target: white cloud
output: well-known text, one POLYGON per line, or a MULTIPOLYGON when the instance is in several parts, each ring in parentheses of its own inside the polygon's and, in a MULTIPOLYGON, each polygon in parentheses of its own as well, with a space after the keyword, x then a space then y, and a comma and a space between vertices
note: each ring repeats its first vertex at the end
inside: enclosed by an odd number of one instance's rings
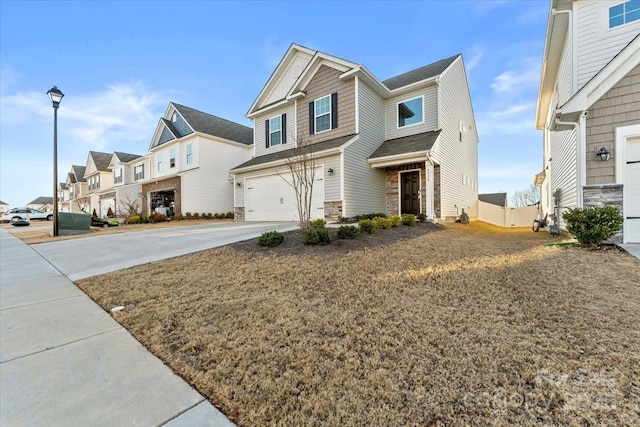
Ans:
POLYGON ((491 88, 497 93, 509 93, 511 92, 520 93, 537 88, 539 81, 540 73, 539 64, 539 60, 532 58, 525 58, 513 66, 509 70, 505 71, 494 78, 491 88))
POLYGON ((468 74, 481 62, 481 60, 484 56, 484 50, 478 47, 474 47, 470 49, 469 55, 470 53, 470 58, 465 63, 465 67, 468 74))

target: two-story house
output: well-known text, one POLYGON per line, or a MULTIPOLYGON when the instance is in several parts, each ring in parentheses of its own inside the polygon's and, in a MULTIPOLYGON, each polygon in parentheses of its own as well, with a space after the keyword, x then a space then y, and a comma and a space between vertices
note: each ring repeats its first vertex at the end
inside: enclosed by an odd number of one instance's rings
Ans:
POLYGON ((58 210, 60 212, 69 212, 71 211, 64 208, 69 209, 69 203, 70 199, 69 194, 69 188, 65 182, 58 182, 57 192, 58 210))
POLYGON ((66 187, 67 187, 68 197, 64 197, 60 204, 60 211, 74 213, 86 212, 89 208, 90 204, 90 200, 87 196, 87 184, 84 177, 86 166, 72 165, 71 169, 67 176, 65 183, 66 187))
POLYGON ((297 157, 302 147, 312 152, 315 180, 313 187, 311 218, 335 219, 374 212, 424 214, 432 220, 452 221, 465 209, 474 218, 476 210, 478 170, 477 166, 478 138, 462 56, 456 55, 384 81, 378 79, 365 66, 294 44, 292 44, 246 114, 254 123, 254 147, 253 158, 233 168, 235 193, 234 208, 237 219, 299 221, 295 192, 291 185, 287 164, 297 157))
POLYGON ((175 103, 169 103, 165 115, 160 119, 150 145, 150 174, 142 185, 143 214, 147 215, 153 211, 168 215, 192 213, 224 213, 233 211, 233 183, 228 174, 230 168, 250 158, 253 144, 253 131, 249 127, 224 119, 175 103))
POLYGON ((640 241, 640 0, 597 1, 593 0, 552 0, 550 6, 539 90, 536 119, 536 128, 543 131, 543 171, 535 176, 535 182, 541 189, 541 204, 546 213, 559 213, 560 228, 566 227, 561 214, 569 208, 604 205, 619 206, 624 216, 623 240, 628 243, 640 241))
POLYGON ((113 189, 115 204, 115 208, 112 209, 114 215, 118 216, 122 213, 127 214, 135 212, 139 214, 142 206, 141 190, 141 186, 140 182, 144 179, 144 157, 141 155, 119 152, 114 152, 111 158, 108 168, 112 171, 113 177, 113 189))
POLYGON ((90 198, 90 205, 89 214, 95 211, 97 216, 105 218, 109 209, 115 210, 115 192, 113 189, 113 175, 109 167, 113 153, 107 153, 90 151, 88 155, 85 170, 85 177, 87 184, 88 197, 90 198))

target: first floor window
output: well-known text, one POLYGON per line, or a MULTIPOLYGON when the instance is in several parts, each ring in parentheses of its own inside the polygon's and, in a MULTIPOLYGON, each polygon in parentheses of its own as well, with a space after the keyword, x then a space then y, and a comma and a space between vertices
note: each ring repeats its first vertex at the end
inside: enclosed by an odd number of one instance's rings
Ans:
POLYGON ((186 147, 186 163, 187 165, 191 165, 193 163, 192 144, 187 144, 186 147))
POLYGON ((640 0, 629 0, 625 2, 609 8, 609 28, 617 27, 635 21, 640 20, 640 0))
POLYGON ((423 123, 423 97, 418 97, 398 103, 397 111, 398 119, 398 128, 415 124, 423 123))

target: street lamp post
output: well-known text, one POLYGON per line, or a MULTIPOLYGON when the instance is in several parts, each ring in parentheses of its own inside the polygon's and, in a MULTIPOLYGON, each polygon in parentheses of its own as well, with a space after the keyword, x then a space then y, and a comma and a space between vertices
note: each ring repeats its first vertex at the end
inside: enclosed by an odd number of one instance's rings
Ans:
POLYGON ((64 95, 55 85, 47 93, 52 103, 54 111, 54 127, 53 150, 53 236, 59 236, 58 219, 58 191, 57 187, 58 185, 57 162, 57 112, 60 102, 64 95))

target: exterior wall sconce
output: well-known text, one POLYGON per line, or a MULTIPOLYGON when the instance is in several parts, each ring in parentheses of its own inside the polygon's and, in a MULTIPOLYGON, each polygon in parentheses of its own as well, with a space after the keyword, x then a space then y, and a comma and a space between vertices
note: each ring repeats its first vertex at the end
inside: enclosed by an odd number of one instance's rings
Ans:
POLYGON ((239 188, 242 186, 241 182, 237 181, 239 182, 236 182, 236 187, 239 188))
POLYGON ((601 161, 605 161, 609 160, 610 156, 610 152, 608 151, 606 147, 600 147, 602 148, 596 150, 596 155, 595 153, 596 159, 597 159, 601 161))
POLYGON ((335 172, 333 168, 329 168, 327 171, 330 176, 333 176, 335 172))

